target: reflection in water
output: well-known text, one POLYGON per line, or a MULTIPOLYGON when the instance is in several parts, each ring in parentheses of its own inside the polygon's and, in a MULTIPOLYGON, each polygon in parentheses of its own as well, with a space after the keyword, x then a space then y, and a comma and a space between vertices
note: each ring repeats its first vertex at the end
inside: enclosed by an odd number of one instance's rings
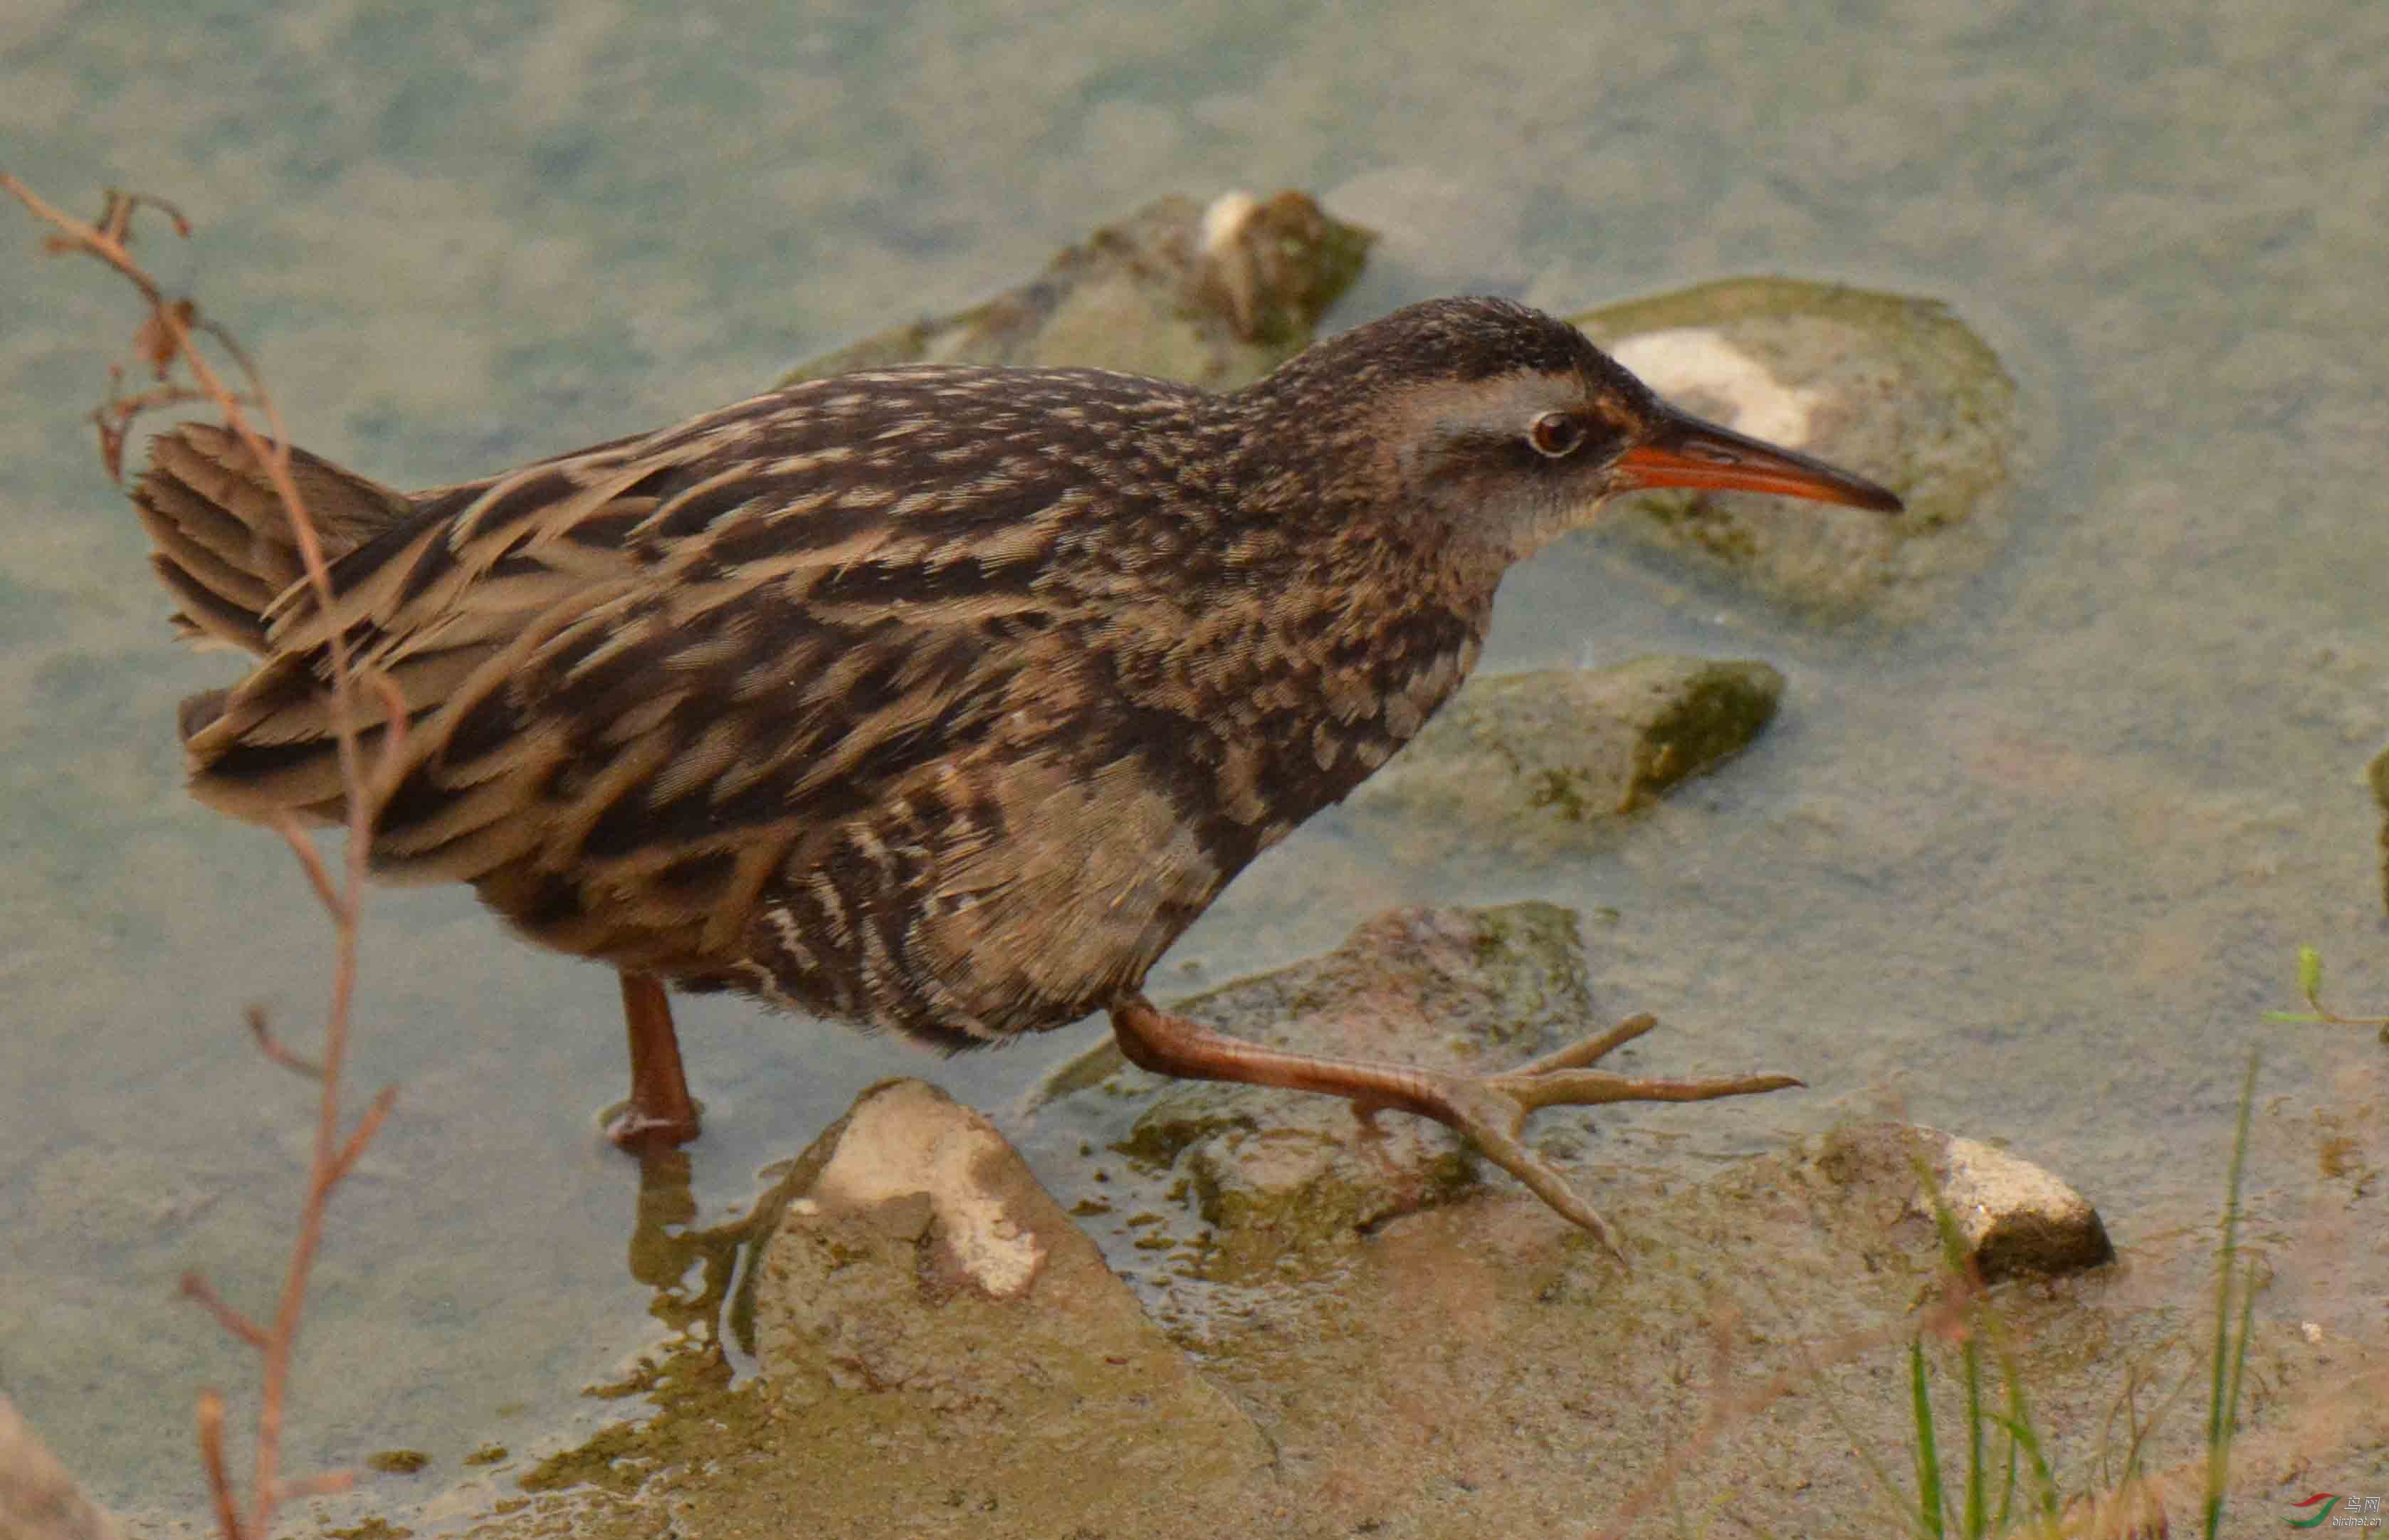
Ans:
MULTIPOLYGON (((589 1386, 582 1394, 601 1401, 636 1400, 658 1413, 703 1401, 708 1423, 736 1415, 747 1397, 728 1394, 750 1381, 757 1366, 754 1282, 758 1266, 792 1195, 820 1165, 811 1152, 827 1142, 822 1139, 796 1160, 776 1163, 757 1174, 760 1188, 751 1204, 701 1228, 692 1152, 682 1148, 640 1155, 639 1180, 626 1258, 631 1277, 649 1293, 647 1311, 670 1334, 620 1378, 589 1386)), ((646 1455, 641 1413, 610 1421, 580 1444, 542 1458, 514 1483, 524 1493, 537 1494, 589 1485, 619 1489, 626 1479, 617 1461, 646 1455)))
MULTIPOLYGON (((683 1148, 642 1153, 633 1228, 627 1249, 628 1270, 634 1280, 652 1292, 648 1313, 675 1334, 673 1357, 716 1369, 726 1383, 753 1369, 756 1357, 753 1284, 756 1269, 794 1191, 819 1164, 811 1153, 768 1166, 757 1177, 763 1185, 751 1204, 706 1228, 694 1224, 701 1209, 693 1189, 693 1152, 683 1148)), ((608 1394, 621 1394, 632 1387, 610 1387, 608 1394)))

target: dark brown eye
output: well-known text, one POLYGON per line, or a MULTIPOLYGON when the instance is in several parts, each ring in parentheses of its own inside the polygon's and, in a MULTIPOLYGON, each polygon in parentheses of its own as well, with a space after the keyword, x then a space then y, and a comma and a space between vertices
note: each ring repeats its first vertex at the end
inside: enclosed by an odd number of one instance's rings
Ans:
POLYGON ((1557 458, 1569 454, 1581 445, 1586 436, 1586 427, 1577 417, 1564 412, 1551 412, 1539 415, 1531 425, 1528 431, 1529 441, 1535 450, 1547 457, 1557 458))

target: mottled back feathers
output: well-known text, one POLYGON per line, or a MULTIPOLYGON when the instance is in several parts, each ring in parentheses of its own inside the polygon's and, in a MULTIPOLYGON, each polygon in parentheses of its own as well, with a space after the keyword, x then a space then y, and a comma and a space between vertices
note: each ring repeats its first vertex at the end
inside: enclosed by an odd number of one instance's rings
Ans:
POLYGON ((1490 343, 1478 309, 1422 314, 1405 350, 1378 337, 1322 346, 1255 390, 1229 398, 1102 372, 920 367, 816 381, 492 479, 402 497, 303 455, 301 487, 326 528, 338 601, 317 605, 262 480, 222 432, 190 426, 160 439, 134 494, 187 629, 263 655, 246 681, 187 705, 182 724, 196 795, 241 818, 339 817, 342 802, 326 695, 333 629, 404 698, 409 729, 373 830, 372 864, 391 878, 464 880, 535 940, 699 987, 732 986, 818 1012, 958 1044, 1069 1022, 1126 991, 1245 863, 1386 761, 1474 665, 1500 566, 1459 562, 1436 527, 1403 517, 1386 453, 1348 403, 1403 382, 1612 366, 1569 328, 1508 306, 1490 343))

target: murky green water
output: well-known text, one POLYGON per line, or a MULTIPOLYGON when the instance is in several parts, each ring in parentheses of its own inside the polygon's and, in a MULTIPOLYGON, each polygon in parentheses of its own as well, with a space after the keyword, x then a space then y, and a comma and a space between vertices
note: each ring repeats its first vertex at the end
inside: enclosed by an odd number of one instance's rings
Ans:
MULTIPOLYGON (((1016 281, 1058 244, 1156 192, 1305 185, 1389 235, 1347 319, 1436 292, 1495 286, 1563 310, 1727 274, 1778 272, 1941 296, 1992 339, 2017 375, 2038 439, 2011 552, 1951 614, 1897 635, 1816 638, 1782 616, 1582 539, 1513 578, 1489 666, 1616 660, 1655 646, 1769 658, 1792 678, 1785 717, 1757 752, 1637 824, 1601 859, 1423 871, 1321 821, 1244 878, 1162 969, 1202 983, 1319 950, 1387 902, 1543 897, 1619 911, 1592 939, 1603 1004, 1668 1016, 1654 1064, 1796 1068, 1816 1088, 1758 1105, 1624 1114, 1622 1149, 1732 1153, 1884 1105, 2028 1152, 2090 1192, 2123 1243, 2207 1212, 2245 1046, 2268 1041, 2268 1093, 2332 1104, 2379 1050, 2363 1036, 2261 1028, 2301 939, 2324 946, 2350 1001, 2389 999, 2374 828, 2358 768, 2389 727, 2381 253, 2389 226, 2389 9, 2341 0, 2076 17, 2026 4, 1582 6, 1074 6, 572 7, 321 5, 279 16, 18 0, 0 19, 0 164, 83 209, 111 181, 177 197, 202 233, 149 255, 240 332, 267 369, 300 440, 390 481, 435 483, 645 426, 746 393, 800 355, 1016 281)), ((136 524, 98 476, 82 419, 133 312, 96 270, 36 260, 30 221, 0 210, 0 875, 1 933, 0 1382, 107 1500, 191 1512, 188 1394, 248 1382, 242 1355, 172 1291, 189 1266, 262 1310, 300 1183, 308 1093, 257 1060, 238 1024, 252 1000, 295 1033, 320 1009, 323 927, 276 842, 204 813, 179 794, 172 703, 231 668, 172 645, 136 524)), ((336 1211, 299 1392, 299 1467, 406 1445, 434 1455, 430 1476, 375 1479, 393 1501, 445 1483, 477 1444, 529 1449, 607 1407, 576 1399, 653 1330, 625 1264, 635 1184, 594 1131, 622 1055, 611 976, 512 943, 459 891, 377 898, 360 1012, 359 1084, 401 1084, 401 1111, 336 1211)), ((716 1214, 881 1075, 919 1072, 996 1107, 1086 1034, 956 1063, 711 999, 683 1013, 710 1121, 696 1190, 716 1214)))

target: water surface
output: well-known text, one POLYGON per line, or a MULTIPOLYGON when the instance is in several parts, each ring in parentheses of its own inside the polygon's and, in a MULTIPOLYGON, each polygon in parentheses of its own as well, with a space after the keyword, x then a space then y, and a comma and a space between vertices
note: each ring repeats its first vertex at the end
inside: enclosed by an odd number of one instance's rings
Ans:
MULTIPOLYGON (((2264 1036, 2275 1107, 2360 1098, 2370 1037, 2259 1028, 2299 940, 2323 945, 2350 1001, 2389 999, 2374 823, 2358 770, 2386 728, 2381 252, 2389 224, 2389 9, 2342 1, 2146 6, 2071 21, 2027 4, 1718 4, 1602 14, 1562 3, 1319 5, 318 6, 280 13, 19 0, 0 21, 0 162, 77 207, 114 182, 176 197, 202 228, 147 254, 247 339, 306 445, 402 485, 441 482, 654 425, 748 392, 800 356, 1016 281, 1057 245, 1159 192, 1304 186, 1387 230, 1384 254, 1339 321, 1439 292, 1489 287, 1566 310, 1727 274, 1778 272, 1942 297, 1993 341, 2017 377, 2036 439, 2010 551, 1948 614, 1897 634, 1831 634, 1586 536, 1514 575, 1487 667, 1613 662, 1655 647, 1770 659, 1791 677, 1786 713, 1762 746, 1590 858, 1423 867, 1322 819, 1246 875, 1162 965, 1162 979, 1201 984, 1321 950, 1385 903, 1545 897, 1617 915, 1591 937, 1602 1002, 1668 1017, 1645 1063, 1698 1074, 1759 1063, 1799 1070, 1816 1088, 1760 1104, 1617 1114, 1621 1139, 1721 1157, 1883 1107, 2015 1146, 2081 1185, 2126 1244, 2207 1212, 2244 1046, 2264 1036)), ((259 1063, 238 1023, 256 1001, 296 1037, 322 1003, 325 929, 285 851, 180 795, 172 706, 232 667, 172 645, 136 524, 98 474, 82 419, 134 312, 95 269, 36 260, 29 221, 0 218, 10 242, 0 301, 0 955, 7 1045, 0 1088, 0 1383, 107 1501, 190 1514, 199 1499, 184 1409, 198 1384, 246 1385, 242 1354, 172 1292, 186 1266, 262 1310, 295 1204, 310 1114, 307 1089, 259 1063)), ((339 1205, 322 1266, 294 1421, 300 1469, 402 1445, 431 1453, 439 1483, 479 1443, 530 1448, 611 1407, 578 1399, 655 1331, 624 1262, 636 1193, 593 1116, 620 1089, 621 1046, 611 975, 512 942, 458 890, 377 897, 359 1012, 358 1085, 400 1084, 401 1110, 339 1205)), ((955 1063, 716 999, 683 1006, 683 1032, 712 1114, 696 1180, 708 1216, 747 1201, 757 1167, 799 1149, 872 1078, 922 1073, 993 1109, 1098 1028, 955 1063)))

